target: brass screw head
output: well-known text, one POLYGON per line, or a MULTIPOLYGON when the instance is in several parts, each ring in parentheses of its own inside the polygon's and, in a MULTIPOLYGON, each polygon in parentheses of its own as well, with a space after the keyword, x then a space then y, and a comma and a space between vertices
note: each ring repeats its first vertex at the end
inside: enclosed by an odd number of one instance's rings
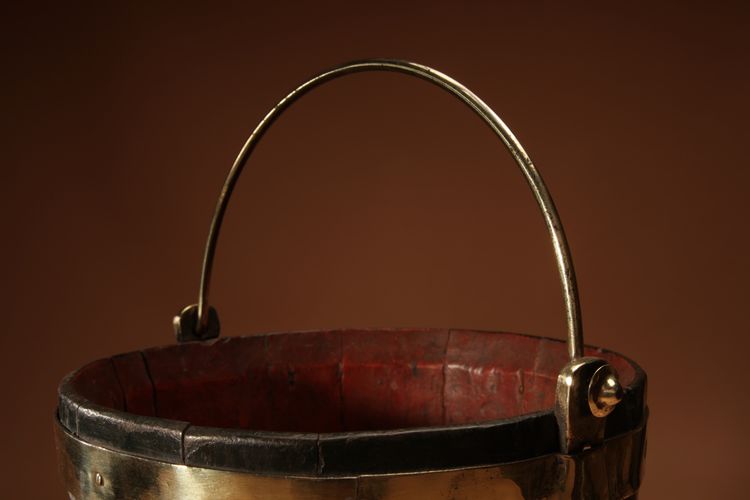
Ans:
POLYGON ((588 400, 592 414, 597 417, 604 417, 610 414, 622 399, 624 391, 619 381, 618 373, 608 364, 602 366, 596 370, 589 383, 588 400))

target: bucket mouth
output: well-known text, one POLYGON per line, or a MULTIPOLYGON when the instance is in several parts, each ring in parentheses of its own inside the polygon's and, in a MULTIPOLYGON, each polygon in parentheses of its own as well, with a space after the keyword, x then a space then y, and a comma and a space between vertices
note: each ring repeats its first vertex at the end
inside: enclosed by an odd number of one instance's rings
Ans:
MULTIPOLYGON (((94 361, 69 375, 59 387, 58 419, 64 428, 79 439, 107 448, 167 462, 197 466, 266 473, 310 475, 336 475, 427 470, 509 462, 559 452, 557 424, 553 412, 557 374, 568 360, 564 341, 510 333, 438 329, 349 329, 343 330, 281 333, 220 339, 152 348, 94 361)), ((634 362, 614 352, 589 347, 584 354, 605 359, 618 371, 625 390, 624 399, 607 419, 606 434, 610 437, 636 428, 644 418, 645 373, 634 362)))

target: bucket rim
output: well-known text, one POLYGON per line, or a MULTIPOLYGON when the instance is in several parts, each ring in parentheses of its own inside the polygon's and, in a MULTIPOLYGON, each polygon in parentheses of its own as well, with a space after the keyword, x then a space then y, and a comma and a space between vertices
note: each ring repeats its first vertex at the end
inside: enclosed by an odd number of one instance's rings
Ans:
MULTIPOLYGON (((558 430, 553 408, 505 418, 472 423, 386 429, 327 432, 293 432, 200 426, 184 421, 155 416, 143 416, 94 403, 77 393, 70 382, 87 365, 68 374, 59 385, 57 420, 66 431, 85 442, 121 452, 170 463, 248 472, 294 474, 305 476, 335 476, 366 473, 405 473, 438 468, 454 468, 506 463, 560 452, 558 430)), ((593 346, 586 346, 597 353, 618 357, 633 369, 633 377, 618 408, 607 418, 606 439, 637 429, 645 419, 646 374, 636 362, 614 351, 593 346)), ((252 337, 353 331, 402 333, 443 331, 520 336, 562 345, 563 340, 534 335, 493 330, 418 328, 338 328, 329 330, 306 330, 231 337, 164 346, 177 349, 194 344, 213 344, 252 337)))

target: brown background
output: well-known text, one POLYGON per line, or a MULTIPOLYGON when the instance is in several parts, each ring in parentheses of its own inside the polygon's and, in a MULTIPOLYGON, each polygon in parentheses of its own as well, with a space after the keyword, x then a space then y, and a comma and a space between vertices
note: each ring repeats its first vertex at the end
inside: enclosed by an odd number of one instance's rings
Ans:
MULTIPOLYGON (((650 439, 643 499, 738 499, 747 497, 747 429, 748 254, 748 13, 739 4, 621 3, 616 7, 422 2, 360 5, 356 2, 307 6, 228 3, 201 8, 179 3, 114 5, 99 3, 4 9, 2 192, 2 454, 3 498, 64 498, 56 473, 51 429, 57 382, 65 373, 94 358, 172 341, 171 315, 195 300, 202 247, 212 209, 226 171, 249 131, 276 100, 306 76, 339 62, 359 57, 399 57, 434 66, 464 82, 493 106, 520 138, 545 177, 565 222, 579 275, 587 342, 621 351, 640 362, 650 375, 650 439)), ((277 124, 257 152, 236 193, 220 245, 213 295, 227 334, 343 326, 442 326, 502 329, 563 337, 563 313, 551 249, 531 195, 508 154, 479 120, 448 95, 420 81, 391 73, 349 76, 308 95, 277 124)))

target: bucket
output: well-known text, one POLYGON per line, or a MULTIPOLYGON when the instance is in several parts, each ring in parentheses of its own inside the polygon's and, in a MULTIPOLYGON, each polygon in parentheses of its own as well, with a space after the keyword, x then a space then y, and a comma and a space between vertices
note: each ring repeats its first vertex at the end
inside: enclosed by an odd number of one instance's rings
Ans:
POLYGON ((490 108, 463 85, 435 70, 415 63, 390 60, 367 60, 344 64, 313 77, 283 98, 260 122, 240 152, 222 190, 210 229, 202 269, 198 303, 185 308, 173 321, 178 343, 114 356, 93 362, 68 375, 58 387, 59 402, 54 427, 60 469, 69 498, 339 500, 636 499, 641 482, 646 440, 646 375, 636 363, 612 351, 584 346, 574 270, 563 228, 544 182, 517 139, 490 108), (521 334, 455 329, 358 329, 292 332, 240 337, 219 337, 219 315, 209 303, 211 269, 223 217, 237 180, 252 151, 274 120, 299 97, 329 80, 362 71, 395 71, 431 82, 463 101, 500 137, 525 175, 548 227, 561 279, 567 319, 567 342, 521 334))

